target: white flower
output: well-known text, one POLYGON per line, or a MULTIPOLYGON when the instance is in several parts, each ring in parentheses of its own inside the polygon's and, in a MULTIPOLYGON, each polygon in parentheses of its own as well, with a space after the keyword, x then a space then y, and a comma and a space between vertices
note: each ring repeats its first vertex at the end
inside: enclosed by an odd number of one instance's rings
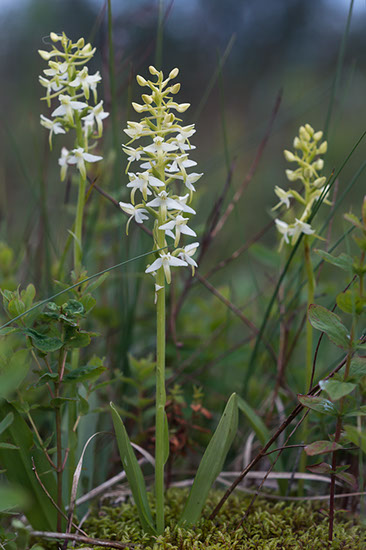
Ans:
POLYGON ((60 122, 53 121, 47 118, 43 115, 40 115, 41 122, 41 125, 50 130, 49 137, 49 142, 51 151, 52 149, 52 135, 55 134, 65 134, 67 130, 65 130, 60 122))
POLYGON ((182 179, 185 185, 191 192, 195 192, 196 190, 192 183, 194 183, 200 179, 203 175, 203 173, 200 174, 196 173, 192 173, 190 174, 180 175, 174 176, 178 179, 182 179))
POLYGON ((315 230, 312 229, 310 224, 304 222, 296 218, 295 219, 295 223, 291 229, 292 240, 292 244, 293 246, 296 242, 301 233, 308 235, 314 234, 315 230))
MULTIPOLYGON (((139 161, 141 157, 141 151, 128 146, 126 146, 122 145, 122 148, 125 153, 125 154, 129 155, 128 158, 129 163, 130 163, 136 160, 137 161, 139 161)), ((146 167, 149 168, 150 168, 150 164, 146 167)))
POLYGON ((275 219, 275 221, 277 229, 283 236, 280 247, 281 248, 283 240, 288 244, 289 244, 289 236, 291 236, 291 230, 289 225, 281 220, 277 219, 275 219))
POLYGON ((84 148, 79 147, 71 151, 72 155, 68 159, 68 164, 72 165, 76 164, 79 171, 84 180, 86 177, 86 172, 85 161, 91 163, 98 162, 104 158, 101 156, 93 155, 89 153, 85 152, 84 148))
POLYGON ((181 201, 169 197, 166 191, 161 191, 154 199, 145 204, 148 206, 158 208, 162 208, 163 218, 166 218, 166 210, 176 210, 178 211, 189 212, 193 210, 181 201))
POLYGON ((276 185, 274 190, 277 196, 279 197, 280 201, 276 206, 271 209, 274 210, 278 208, 283 204, 285 204, 287 209, 288 208, 290 207, 290 200, 293 196, 293 194, 289 191, 287 192, 282 189, 278 186, 277 187, 276 185))
POLYGON ((170 266, 188 266, 187 262, 181 259, 171 255, 170 253, 162 253, 164 254, 159 254, 159 258, 152 263, 145 271, 145 273, 148 273, 156 271, 162 267, 163 267, 166 280, 169 285, 171 281, 171 277, 170 266))
POLYGON ((85 66, 78 74, 74 80, 69 83, 69 86, 77 88, 81 86, 86 99, 89 100, 89 88, 91 89, 94 95, 94 101, 96 102, 97 98, 96 97, 96 87, 98 82, 102 79, 98 70, 94 75, 88 75, 88 67, 85 66))
POLYGON ((152 193, 148 186, 157 187, 164 187, 164 183, 154 176, 147 171, 135 174, 131 173, 128 174, 130 178, 130 182, 126 187, 132 188, 131 197, 131 201, 134 202, 135 193, 137 189, 141 192, 145 201, 147 200, 147 195, 151 195, 152 193))
POLYGON ((61 151, 61 156, 58 161, 59 166, 61 166, 61 181, 64 181, 67 172, 69 152, 64 146, 61 151))
POLYGON ((172 164, 165 170, 168 172, 176 172, 180 171, 184 174, 186 173, 185 169, 194 166, 198 164, 195 161, 188 159, 188 156, 189 155, 186 154, 176 157, 172 164))
POLYGON ((185 218, 179 214, 174 219, 160 226, 159 225, 159 229, 164 230, 166 234, 175 239, 174 246, 177 247, 180 239, 180 235, 184 234, 196 237, 197 236, 195 232, 187 226, 188 218, 185 218), (175 236, 172 231, 175 227, 175 236))
POLYGON ((192 257, 195 253, 196 252, 199 245, 199 243, 195 242, 184 247, 183 251, 178 254, 179 257, 183 260, 187 262, 187 264, 191 265, 192 272, 192 276, 194 275, 195 267, 198 267, 196 262, 192 257))
MULTIPOLYGON (((186 139, 188 139, 181 133, 180 133, 175 137, 175 142, 183 154, 184 152, 184 151, 196 149, 196 147, 195 146, 190 144, 191 143, 186 143, 186 139)), ((190 134, 191 135, 196 132, 195 131, 194 129, 190 134)))
POLYGON ((159 155, 165 152, 169 152, 174 151, 178 149, 178 146, 174 144, 170 143, 166 143, 162 137, 157 136, 153 140, 154 143, 148 146, 143 148, 145 152, 159 155))
POLYGON ((109 112, 104 112, 103 107, 103 101, 100 101, 94 108, 93 106, 86 117, 81 118, 90 125, 93 126, 95 121, 97 125, 98 133, 98 137, 101 137, 103 129, 102 121, 109 116, 109 112))
POLYGON ((127 223, 126 230, 127 235, 130 222, 134 218, 137 224, 142 224, 144 220, 148 219, 147 212, 147 210, 142 207, 142 205, 135 206, 131 204, 125 203, 121 201, 120 200, 119 205, 122 210, 129 215, 130 215, 130 217, 127 223))
POLYGON ((131 139, 135 139, 142 136, 151 134, 152 133, 146 125, 142 123, 138 123, 130 121, 128 121, 127 124, 128 128, 123 130, 131 139))
POLYGON ((179 202, 181 205, 181 210, 187 213, 194 214, 196 214, 196 211, 192 208, 190 207, 186 204, 189 198, 189 194, 187 192, 187 194, 183 196, 179 196, 177 202, 179 202))
POLYGON ((68 63, 67 62, 59 63, 54 61, 50 61, 49 64, 51 68, 50 69, 46 69, 42 72, 48 76, 52 78, 58 77, 66 80, 67 78, 68 63))
POLYGON ((73 111, 81 111, 88 107, 87 103, 74 100, 70 96, 61 94, 60 93, 59 98, 61 105, 52 112, 52 116, 59 117, 66 116, 67 121, 72 125, 74 124, 73 111))

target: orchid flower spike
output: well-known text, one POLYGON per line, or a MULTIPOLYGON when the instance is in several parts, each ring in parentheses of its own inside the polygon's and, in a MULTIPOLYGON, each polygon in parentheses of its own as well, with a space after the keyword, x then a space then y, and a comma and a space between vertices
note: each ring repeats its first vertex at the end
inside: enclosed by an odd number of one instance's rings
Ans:
POLYGON ((275 219, 277 229, 282 236, 280 244, 280 250, 284 243, 294 246, 301 234, 310 235, 320 238, 308 222, 311 215, 314 203, 321 198, 326 205, 332 205, 327 199, 329 189, 326 185, 326 178, 320 173, 324 166, 324 162, 321 157, 327 150, 327 142, 322 140, 323 132, 317 132, 308 124, 299 128, 299 134, 294 140, 293 144, 295 151, 284 150, 284 155, 287 162, 296 163, 298 167, 294 170, 286 170, 287 179, 291 182, 299 180, 303 186, 302 193, 290 187, 287 191, 275 185, 275 193, 280 201, 272 210, 280 209, 283 205, 290 209, 290 200, 294 198, 294 203, 300 204, 303 212, 291 222, 275 219))
POLYGON ((144 116, 139 122, 129 121, 124 131, 130 140, 121 146, 128 158, 127 172, 129 179, 127 186, 130 190, 130 203, 120 202, 120 207, 129 217, 127 224, 127 231, 132 219, 140 225, 148 218, 147 214, 151 214, 155 221, 153 230, 154 250, 159 250, 156 258, 147 268, 145 272, 153 275, 155 282, 155 299, 163 286, 164 282, 171 284, 171 267, 190 267, 193 275, 197 264, 192 257, 199 246, 197 242, 182 248, 180 242, 183 237, 197 237, 196 232, 190 227, 191 217, 196 211, 189 205, 196 190, 195 185, 203 174, 194 172, 189 173, 189 169, 197 164, 189 156, 190 151, 196 148, 188 141, 195 133, 194 124, 181 126, 175 112, 182 113, 190 106, 186 103, 177 103, 173 97, 179 90, 180 84, 171 84, 178 74, 178 69, 173 69, 165 80, 162 72, 150 66, 149 71, 153 77, 153 81, 138 75, 136 80, 141 87, 149 88, 148 93, 141 94, 142 103, 132 103, 134 110, 144 116), (162 250, 168 247, 166 236, 174 238, 173 251, 162 250), (131 173, 130 166, 136 166, 136 170, 131 173), (179 193, 186 188, 190 193, 179 193), (136 143, 143 138, 143 144, 136 143))

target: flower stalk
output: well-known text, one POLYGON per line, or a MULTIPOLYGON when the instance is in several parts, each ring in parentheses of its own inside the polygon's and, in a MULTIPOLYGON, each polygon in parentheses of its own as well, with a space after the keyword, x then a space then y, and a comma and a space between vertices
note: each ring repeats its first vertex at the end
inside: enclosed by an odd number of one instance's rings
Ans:
POLYGON ((123 148, 128 157, 128 165, 126 170, 128 174, 131 203, 119 202, 120 208, 129 216, 126 232, 132 220, 139 224, 149 219, 149 215, 154 218, 153 238, 154 242, 154 250, 158 250, 157 257, 144 271, 154 276, 157 327, 156 338, 156 405, 155 434, 155 474, 156 524, 157 534, 164 532, 164 466, 167 460, 169 451, 169 439, 165 409, 166 401, 165 376, 166 308, 166 285, 171 283, 171 267, 190 266, 193 271, 197 264, 192 257, 197 249, 198 242, 183 247, 180 243, 183 235, 196 236, 195 232, 187 226, 190 220, 188 216, 196 213, 189 205, 195 190, 194 184, 203 174, 188 173, 187 169, 197 164, 188 158, 189 151, 194 148, 188 140, 195 132, 193 124, 185 127, 180 126, 180 120, 173 112, 183 113, 190 104, 179 104, 173 100, 172 96, 179 92, 180 84, 170 85, 170 81, 176 78, 179 69, 173 69, 165 80, 162 72, 151 66, 148 71, 157 79, 153 82, 138 75, 136 80, 140 86, 150 88, 151 95, 142 94, 143 104, 132 103, 136 112, 147 114, 140 122, 128 122, 125 132, 131 139, 123 148), (130 172, 130 164, 140 162, 140 172, 130 172), (148 141, 148 145, 139 145, 136 149, 130 145, 140 139, 148 141), (168 246, 167 237, 173 238, 172 252, 167 251, 168 246), (183 184, 189 192, 181 196, 178 190, 183 184))

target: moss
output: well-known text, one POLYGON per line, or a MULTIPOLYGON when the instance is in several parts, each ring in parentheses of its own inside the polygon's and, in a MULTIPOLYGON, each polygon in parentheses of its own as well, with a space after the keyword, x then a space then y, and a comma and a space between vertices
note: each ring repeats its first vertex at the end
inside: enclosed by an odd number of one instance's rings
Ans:
MULTIPOLYGON (((94 510, 83 527, 89 536, 138 544, 137 548, 143 548, 147 550, 199 550, 203 549, 220 550, 323 550, 327 548, 328 520, 320 510, 320 506, 309 503, 297 504, 259 500, 255 504, 243 527, 235 529, 251 499, 238 494, 231 497, 214 521, 203 519, 193 529, 182 529, 175 527, 187 495, 186 490, 168 490, 166 502, 166 529, 164 535, 157 538, 144 534, 139 525, 135 506, 129 502, 118 506, 103 506, 94 510)), ((335 550, 366 550, 366 531, 347 517, 346 513, 337 512, 333 544, 328 549, 335 550)), ((222 495, 216 491, 210 494, 205 510, 207 516, 222 495)))

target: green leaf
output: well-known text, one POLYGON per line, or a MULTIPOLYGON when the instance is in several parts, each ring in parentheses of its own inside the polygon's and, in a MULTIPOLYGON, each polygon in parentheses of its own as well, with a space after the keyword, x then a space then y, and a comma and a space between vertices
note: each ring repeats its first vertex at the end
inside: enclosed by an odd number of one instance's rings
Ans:
POLYGON ((5 336, 12 333, 16 332, 20 332, 18 331, 20 330, 15 327, 13 327, 7 326, 9 327, 4 327, 4 328, 0 330, 0 336, 5 336))
POLYGON ((12 508, 17 507, 24 507, 27 503, 27 499, 26 495, 24 491, 17 487, 8 487, 0 486, 0 512, 3 512, 12 508))
POLYGON ((66 330, 65 333, 64 344, 66 349, 72 349, 85 347, 89 345, 91 340, 89 333, 83 331, 75 330, 66 330))
POLYGON ((298 394, 298 398, 301 404, 307 408, 311 409, 322 414, 334 416, 338 416, 338 411, 334 404, 330 401, 326 399, 318 397, 304 395, 298 394))
POLYGON ((349 349, 350 345, 350 338, 347 329, 341 322, 339 317, 322 306, 314 304, 310 304, 308 311, 308 317, 310 322, 313 327, 326 333, 329 339, 338 346, 344 349, 349 349))
POLYGON ((320 388, 326 392, 333 401, 340 399, 350 393, 357 387, 356 384, 348 382, 344 382, 332 379, 327 380, 321 380, 319 383, 320 388))
POLYGON ((27 284, 29 285, 25 289, 21 291, 21 298, 25 305, 25 310, 27 310, 32 306, 34 298, 35 298, 36 292, 35 288, 33 284, 27 284))
POLYGON ((340 444, 334 442, 328 441, 316 441, 309 445, 305 446, 304 450, 308 456, 315 456, 321 454, 333 452, 343 448, 340 444))
POLYGON ((360 448, 365 454, 366 452, 366 434, 359 431, 355 426, 349 425, 345 425, 344 428, 344 432, 347 439, 348 440, 355 445, 360 448))
POLYGON ((53 337, 49 337, 43 334, 42 334, 31 328, 27 328, 22 330, 23 333, 31 338, 33 344, 36 348, 44 353, 48 353, 53 352, 59 350, 63 346, 63 342, 59 338, 53 337))
POLYGON ((10 443, 0 442, 0 449, 18 450, 19 450, 19 447, 15 445, 10 443))
POLYGON ((76 300, 72 299, 71 298, 68 302, 62 305, 62 311, 66 316, 77 317, 81 316, 86 312, 82 303, 76 300))
POLYGON ((354 289, 350 289, 345 292, 338 294, 336 300, 338 307, 344 312, 350 314, 356 313, 358 315, 362 313, 364 309, 365 305, 364 301, 358 294, 354 289))
POLYGON ((91 294, 87 293, 89 294, 85 294, 80 300, 84 308, 86 313, 89 313, 94 307, 96 303, 96 300, 91 294))
MULTIPOLYGON (((264 423, 262 419, 254 409, 240 396, 238 396, 238 404, 239 410, 243 413, 250 424, 258 439, 262 445, 265 445, 268 440, 270 439, 271 435, 269 431, 264 423)), ((273 455, 268 455, 268 459, 273 463, 276 459, 276 464, 275 468, 279 471, 284 471, 284 467, 283 462, 281 456, 278 458, 273 455)), ((287 489, 287 484, 286 480, 280 479, 277 481, 282 494, 285 494, 287 489)))
POLYGON ((0 423, 0 434, 2 434, 12 423, 14 419, 14 416, 12 412, 9 412, 5 417, 0 423))
MULTIPOLYGON (((352 357, 351 362, 348 378, 357 383, 361 381, 364 376, 366 376, 366 357, 355 355, 352 357)), ((344 375, 345 367, 341 368, 338 374, 342 376, 344 375)))
POLYGON ((18 388, 26 376, 29 370, 29 351, 25 349, 20 349, 14 353, 8 361, 0 361, 0 398, 6 398, 14 391, 18 388))
POLYGON ((217 477, 222 470, 225 459, 237 431, 238 419, 238 409, 237 396, 234 392, 229 399, 215 432, 210 441, 203 456, 199 466, 182 515, 179 521, 179 525, 189 526, 197 522, 210 490, 217 477))
POLYGON ((63 381, 66 382, 71 382, 75 383, 78 382, 82 382, 86 380, 97 379, 107 368, 103 366, 98 366, 87 364, 89 365, 82 366, 70 371, 67 375, 64 376, 63 381))
POLYGON ((9 313, 11 317, 15 317, 25 312, 26 310, 24 302, 17 297, 15 297, 8 303, 7 308, 9 313))
POLYGON ((363 226, 361 222, 357 216, 351 213, 346 213, 345 215, 344 213, 344 218, 348 221, 353 225, 359 229, 363 230, 363 226))
POLYGON ((352 267, 353 261, 352 257, 344 253, 343 253, 336 257, 322 250, 316 249, 316 253, 322 257, 322 259, 340 268, 345 271, 349 272, 352 271, 352 267))
POLYGON ((109 273, 105 273, 93 281, 90 285, 88 285, 87 289, 89 293, 94 291, 95 290, 106 280, 109 275, 109 273))
POLYGON ((120 457, 127 476, 132 493, 138 512, 143 529, 156 535, 156 531, 154 526, 150 508, 147 498, 146 488, 142 472, 135 455, 122 420, 113 403, 110 403, 112 418, 115 430, 120 457))
POLYGON ((366 405, 364 406, 359 407, 359 409, 352 410, 348 412, 343 416, 347 417, 364 416, 366 416, 366 405))
POLYGON ((56 479, 42 451, 34 447, 33 440, 33 435, 27 424, 15 408, 2 401, 0 408, 0 415, 5 416, 11 413, 15 416, 11 425, 0 436, 2 442, 10 443, 18 447, 18 450, 0 448, 0 463, 6 470, 6 476, 10 483, 16 483, 28 493, 30 498, 30 505, 25 512, 30 523, 34 529, 47 530, 53 531, 56 527, 57 513, 54 507, 50 505, 49 499, 37 480, 32 468, 32 456, 43 483, 53 499, 57 501, 56 479))

